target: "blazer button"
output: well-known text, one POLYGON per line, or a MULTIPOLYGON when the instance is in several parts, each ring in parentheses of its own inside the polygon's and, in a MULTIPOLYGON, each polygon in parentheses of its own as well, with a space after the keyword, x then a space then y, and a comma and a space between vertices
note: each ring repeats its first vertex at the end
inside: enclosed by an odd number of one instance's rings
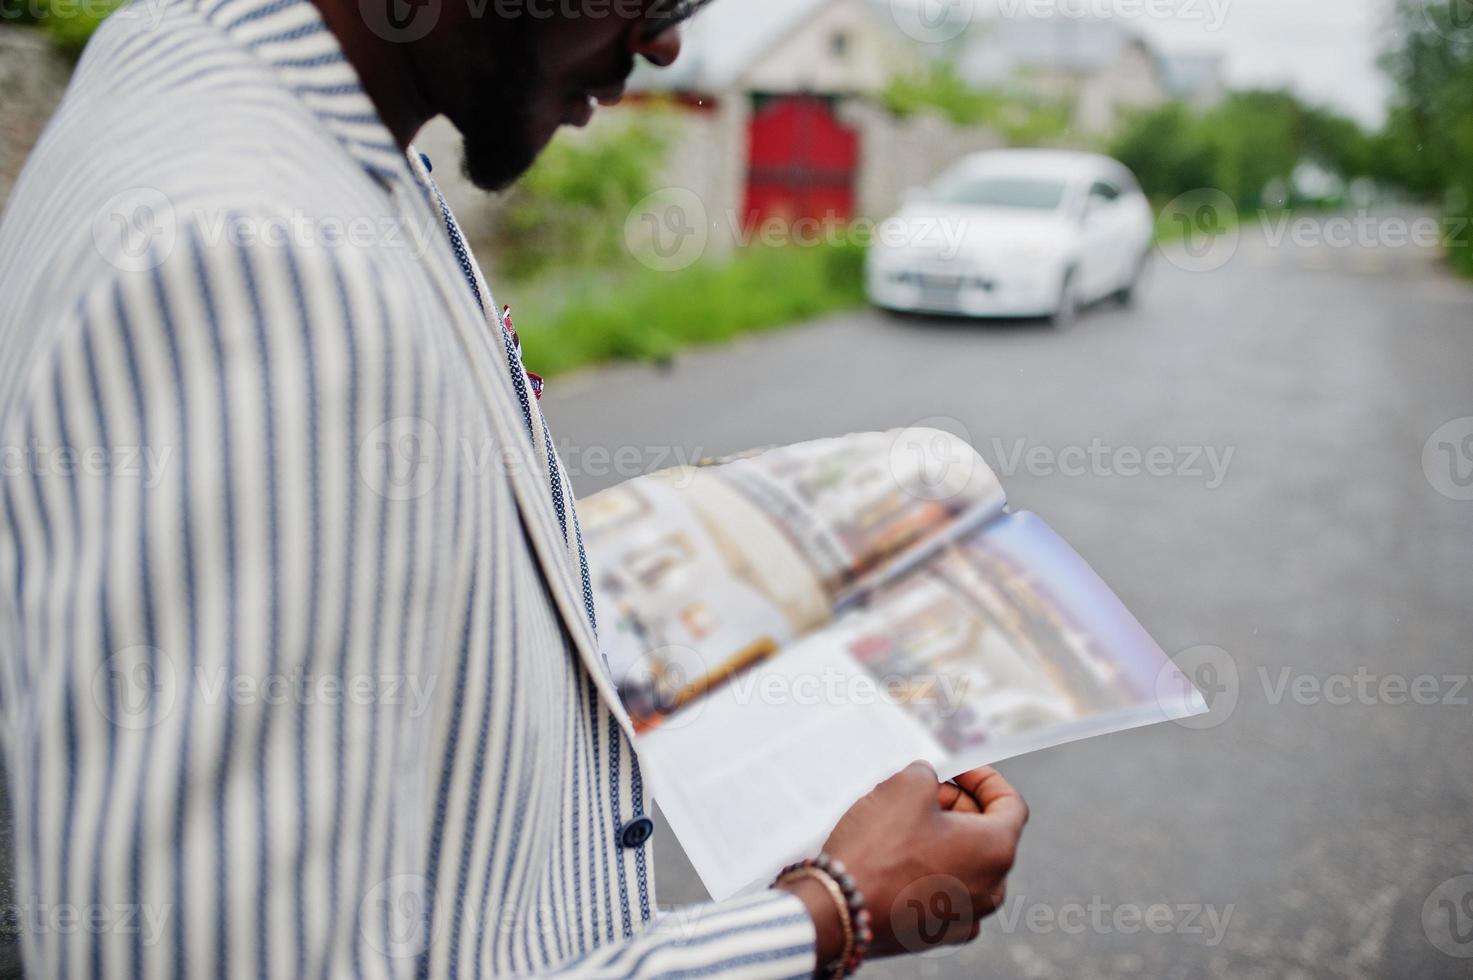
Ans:
POLYGON ((655 826, 653 820, 647 816, 641 816, 624 825, 620 833, 620 840, 623 847, 632 849, 640 847, 646 843, 654 833, 655 826))

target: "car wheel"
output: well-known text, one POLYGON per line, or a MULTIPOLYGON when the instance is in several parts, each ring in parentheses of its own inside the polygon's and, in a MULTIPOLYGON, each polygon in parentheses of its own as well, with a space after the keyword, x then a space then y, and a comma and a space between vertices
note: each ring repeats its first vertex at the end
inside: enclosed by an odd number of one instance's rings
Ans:
POLYGON ((1073 325, 1077 319, 1081 303, 1075 271, 1071 269, 1065 273, 1060 289, 1058 300, 1054 311, 1049 318, 1050 325, 1056 328, 1063 328, 1073 325))
POLYGON ((1145 252, 1135 266, 1129 281, 1113 294, 1115 300, 1122 306, 1132 306, 1137 296, 1138 288, 1145 274, 1150 258, 1150 252, 1145 252))

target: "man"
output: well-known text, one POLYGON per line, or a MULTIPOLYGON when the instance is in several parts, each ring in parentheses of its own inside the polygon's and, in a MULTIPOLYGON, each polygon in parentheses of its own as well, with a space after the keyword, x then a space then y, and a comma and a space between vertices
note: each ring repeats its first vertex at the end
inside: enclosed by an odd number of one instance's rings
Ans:
MULTIPOLYGON (((627 720, 602 662, 576 512, 511 332, 410 139, 431 116, 445 113, 465 134, 467 173, 488 189, 511 183, 563 125, 587 122, 594 100, 614 101, 637 56, 667 66, 679 52, 670 9, 647 0, 392 6, 385 0, 169 0, 125 10, 103 26, 17 187, 0 230, 0 415, 5 533, 0 544, 0 673, 26 969, 30 976, 794 976, 830 968, 855 924, 816 876, 724 903, 657 917, 650 859, 650 809, 627 720)), ((999 901, 1027 810, 990 769, 942 785, 920 764, 887 781, 843 818, 826 850, 848 864, 875 924, 876 955, 965 940, 999 901), (940 931, 904 927, 900 911, 946 897, 940 931)))

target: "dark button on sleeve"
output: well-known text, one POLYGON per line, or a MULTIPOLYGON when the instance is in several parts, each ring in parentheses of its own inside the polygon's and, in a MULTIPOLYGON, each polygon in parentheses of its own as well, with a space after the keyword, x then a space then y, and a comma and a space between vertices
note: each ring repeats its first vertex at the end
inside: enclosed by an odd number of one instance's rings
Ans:
POLYGON ((648 841, 653 834, 655 827, 654 822, 649 816, 641 816, 625 824, 620 833, 620 841, 623 846, 631 849, 640 847, 648 841))

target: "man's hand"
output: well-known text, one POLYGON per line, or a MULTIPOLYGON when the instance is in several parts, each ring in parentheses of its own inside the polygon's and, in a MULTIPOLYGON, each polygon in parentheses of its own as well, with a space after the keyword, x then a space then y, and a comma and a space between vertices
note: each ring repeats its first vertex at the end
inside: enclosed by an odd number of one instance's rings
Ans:
MULTIPOLYGON (((981 921, 1003 904, 1007 874, 1013 865, 1020 836, 1028 817, 1027 805, 995 769, 984 768, 959 776, 953 783, 941 784, 931 766, 917 762, 881 784, 852 807, 835 828, 823 850, 847 865, 872 914, 875 939, 872 956, 922 952, 931 947, 966 943, 977 936, 981 921)), ((840 927, 830 899, 816 883, 800 882, 792 889, 808 906, 818 928, 820 966, 839 955, 840 927)))

